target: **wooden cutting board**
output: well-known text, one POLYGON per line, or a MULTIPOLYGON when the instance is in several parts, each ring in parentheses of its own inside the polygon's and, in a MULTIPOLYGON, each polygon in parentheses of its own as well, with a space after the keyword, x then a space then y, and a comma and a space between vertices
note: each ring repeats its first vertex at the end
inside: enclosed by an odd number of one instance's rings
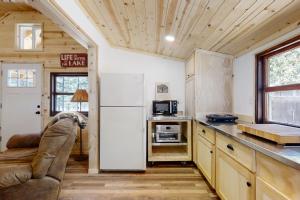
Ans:
POLYGON ((279 144, 289 144, 300 143, 300 128, 291 127, 282 125, 274 124, 238 124, 237 126, 241 131, 260 137, 273 141, 279 144))

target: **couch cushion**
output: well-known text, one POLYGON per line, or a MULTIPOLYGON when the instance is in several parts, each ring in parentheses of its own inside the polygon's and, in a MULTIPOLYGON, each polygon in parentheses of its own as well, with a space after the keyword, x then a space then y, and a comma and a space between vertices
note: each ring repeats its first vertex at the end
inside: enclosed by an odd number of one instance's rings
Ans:
POLYGON ((1 165, 0 170, 0 189, 6 188, 12 186, 27 182, 32 176, 32 169, 30 164, 22 164, 24 165, 17 164, 19 165, 1 165))
POLYGON ((7 145, 6 145, 8 149, 15 148, 36 148, 40 145, 39 144, 41 137, 40 133, 38 134, 18 134, 11 137, 7 143, 7 145))
POLYGON ((5 163, 31 163, 34 157, 37 153, 38 148, 17 148, 13 149, 8 149, 5 151, 0 153, 0 164, 5 163))
MULTIPOLYGON (((73 144, 75 140, 76 132, 76 125, 73 119, 66 118, 60 120, 56 123, 49 127, 47 129, 44 133, 41 139, 37 155, 34 158, 32 163, 33 173, 33 178, 42 178, 47 175, 48 170, 53 163, 57 164, 56 157, 59 162, 66 162, 63 158, 58 157, 61 151, 65 151, 64 145, 68 143, 68 139, 71 138, 73 143, 68 144, 69 148, 72 149, 73 144)), ((71 152, 66 151, 67 154, 71 152)))

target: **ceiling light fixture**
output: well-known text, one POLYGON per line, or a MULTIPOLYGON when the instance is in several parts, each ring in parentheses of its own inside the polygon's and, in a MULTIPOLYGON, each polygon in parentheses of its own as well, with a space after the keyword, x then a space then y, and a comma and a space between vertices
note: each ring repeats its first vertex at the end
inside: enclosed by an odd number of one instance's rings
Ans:
POLYGON ((175 37, 172 35, 166 35, 165 38, 166 41, 170 42, 174 42, 175 41, 175 37))

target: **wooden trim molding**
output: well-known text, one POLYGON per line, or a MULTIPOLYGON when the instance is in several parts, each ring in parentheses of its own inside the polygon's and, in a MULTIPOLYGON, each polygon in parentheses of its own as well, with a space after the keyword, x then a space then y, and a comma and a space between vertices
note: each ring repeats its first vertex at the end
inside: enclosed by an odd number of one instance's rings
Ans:
MULTIPOLYGON (((268 49, 260 53, 256 54, 255 80, 255 123, 278 123, 276 122, 271 122, 266 119, 266 115, 265 110, 266 110, 265 93, 268 92, 284 91, 293 90, 300 90, 300 84, 295 84, 276 86, 272 86, 270 87, 267 85, 266 68, 267 59, 272 56, 276 55, 295 48, 300 46, 300 35, 297 36, 268 49)), ((289 124, 284 124, 287 125, 294 126, 289 124)))

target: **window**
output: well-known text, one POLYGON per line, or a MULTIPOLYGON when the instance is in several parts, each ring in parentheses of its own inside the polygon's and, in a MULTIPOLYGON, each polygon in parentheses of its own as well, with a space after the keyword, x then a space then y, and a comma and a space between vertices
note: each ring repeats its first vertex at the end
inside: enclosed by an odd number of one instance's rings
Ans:
MULTIPOLYGON (((51 73, 51 94, 50 111, 51 109, 50 115, 53 116, 58 113, 62 111, 80 111, 80 103, 76 102, 71 102, 72 97, 76 90, 79 89, 84 89, 88 90, 88 80, 87 73, 51 73)), ((82 102, 81 105, 81 112, 85 114, 89 113, 88 112, 88 102, 82 102)))
POLYGON ((41 24, 23 23, 25 24, 17 24, 17 45, 18 49, 25 50, 41 50, 42 48, 42 31, 41 24))
POLYGON ((256 123, 276 123, 296 126, 300 126, 300 35, 294 38, 257 55, 256 78, 256 123))
POLYGON ((31 88, 36 87, 36 70, 34 69, 10 69, 9 71, 8 69, 7 82, 7 87, 14 88, 31 88))

